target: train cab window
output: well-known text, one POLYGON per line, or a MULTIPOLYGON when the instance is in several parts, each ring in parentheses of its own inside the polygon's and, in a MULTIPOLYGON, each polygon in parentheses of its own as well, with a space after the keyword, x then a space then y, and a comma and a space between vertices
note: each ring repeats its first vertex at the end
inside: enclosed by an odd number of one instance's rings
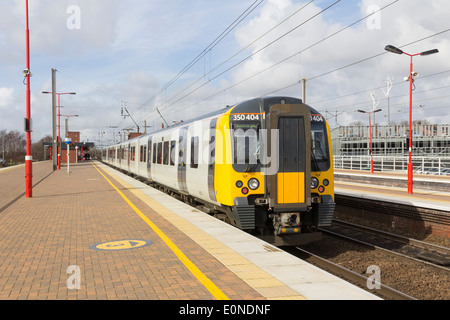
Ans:
POLYGON ((191 140, 191 148, 190 167, 193 168, 198 168, 199 149, 199 137, 192 137, 191 140))
POLYGON ((324 121, 311 121, 311 167, 313 171, 326 171, 330 169, 330 159, 328 142, 327 135, 326 126, 324 121))
POLYGON ((232 133, 233 137, 232 141, 233 159, 233 165, 236 171, 259 171, 259 160, 258 155, 260 150, 259 143, 259 123, 244 123, 240 122, 232 124, 232 133))

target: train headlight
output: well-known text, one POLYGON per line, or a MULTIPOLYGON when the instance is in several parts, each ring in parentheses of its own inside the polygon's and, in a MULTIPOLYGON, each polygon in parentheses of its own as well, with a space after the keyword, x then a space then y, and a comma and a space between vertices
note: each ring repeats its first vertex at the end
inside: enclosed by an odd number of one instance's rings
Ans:
POLYGON ((254 190, 258 189, 259 185, 260 185, 259 181, 255 178, 253 178, 248 181, 248 187, 252 190, 254 190))
POLYGON ((319 180, 317 178, 313 177, 311 179, 311 189, 314 189, 318 187, 319 185, 319 180))

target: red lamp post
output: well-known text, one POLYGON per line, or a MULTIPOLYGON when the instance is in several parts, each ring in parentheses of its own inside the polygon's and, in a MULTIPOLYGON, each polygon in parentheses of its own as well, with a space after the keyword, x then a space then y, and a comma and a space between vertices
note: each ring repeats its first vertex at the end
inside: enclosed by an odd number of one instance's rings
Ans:
POLYGON ((31 75, 30 68, 30 62, 29 29, 28 4, 28 0, 26 0, 26 69, 23 71, 27 81, 26 96, 26 117, 25 121, 26 141, 25 173, 26 184, 25 189, 26 198, 32 198, 32 167, 31 144, 31 108, 30 85, 30 79, 31 75))
POLYGON ((371 165, 371 173, 374 173, 373 155, 372 140, 371 120, 371 115, 374 113, 382 111, 382 109, 379 109, 369 112, 361 110, 357 110, 358 112, 363 113, 369 114, 369 127, 370 143, 370 147, 371 165))
POLYGON ((386 51, 397 54, 404 54, 410 56, 410 73, 406 80, 410 82, 410 89, 409 122, 409 150, 408 173, 408 194, 413 194, 413 175, 412 152, 412 95, 414 78, 419 74, 413 71, 413 57, 418 55, 423 56, 434 54, 439 52, 438 49, 429 50, 427 51, 415 54, 410 54, 403 51, 402 50, 391 45, 385 47, 386 51))
MULTIPOLYGON (((58 130, 58 139, 57 143, 58 147, 58 170, 60 170, 61 160, 61 147, 60 128, 60 115, 61 117, 60 110, 61 106, 60 105, 60 96, 63 95, 76 95, 76 93, 74 92, 69 92, 67 93, 56 93, 54 94, 58 95, 58 126, 57 124, 58 130)), ((52 94, 52 92, 43 91, 42 93, 45 94, 52 94)))

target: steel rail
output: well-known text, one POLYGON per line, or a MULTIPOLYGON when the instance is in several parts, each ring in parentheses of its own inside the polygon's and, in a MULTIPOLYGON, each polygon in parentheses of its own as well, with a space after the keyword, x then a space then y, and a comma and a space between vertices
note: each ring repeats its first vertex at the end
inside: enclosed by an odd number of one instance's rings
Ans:
POLYGON ((366 277, 346 268, 311 253, 301 248, 296 247, 296 249, 307 255, 310 262, 320 267, 329 271, 334 274, 342 277, 348 281, 355 283, 366 290, 375 294, 382 297, 393 300, 417 300, 417 299, 381 283, 378 282, 380 289, 374 289, 370 290, 367 286, 368 282, 372 282, 372 280, 366 277))

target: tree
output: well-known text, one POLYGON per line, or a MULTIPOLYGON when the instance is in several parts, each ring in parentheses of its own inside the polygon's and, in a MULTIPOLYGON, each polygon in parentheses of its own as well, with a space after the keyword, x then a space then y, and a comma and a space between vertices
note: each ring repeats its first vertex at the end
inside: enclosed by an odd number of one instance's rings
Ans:
POLYGON ((2 157, 9 164, 23 163, 25 157, 26 151, 25 149, 26 145, 26 141, 25 134, 18 131, 14 131, 6 132, 6 130, 2 130, 0 133, 0 141, 2 145, 2 157))
POLYGON ((52 136, 50 135, 46 135, 46 136, 37 142, 32 144, 32 151, 33 161, 42 161, 47 159, 48 161, 48 157, 46 157, 46 154, 49 154, 49 150, 45 150, 43 144, 45 142, 52 142, 52 136))

